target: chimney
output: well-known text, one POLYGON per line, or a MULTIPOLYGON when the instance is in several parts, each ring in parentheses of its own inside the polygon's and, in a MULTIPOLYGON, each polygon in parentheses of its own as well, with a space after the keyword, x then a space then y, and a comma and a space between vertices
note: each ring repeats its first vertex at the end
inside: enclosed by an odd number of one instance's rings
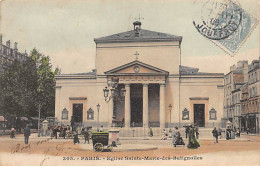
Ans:
POLYGON ((19 44, 16 42, 14 44, 14 50, 17 51, 18 51, 17 45, 19 44))
POLYGON ((248 62, 245 62, 243 68, 244 82, 246 82, 247 84, 248 80, 248 62))
POLYGON ((9 49, 10 47, 10 40, 6 41, 6 45, 9 49))

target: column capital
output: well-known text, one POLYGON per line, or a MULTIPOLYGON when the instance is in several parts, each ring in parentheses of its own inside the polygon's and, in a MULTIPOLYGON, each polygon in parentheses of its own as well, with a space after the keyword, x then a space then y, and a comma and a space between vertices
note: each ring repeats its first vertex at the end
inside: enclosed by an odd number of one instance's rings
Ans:
POLYGON ((143 87, 148 87, 149 83, 142 83, 143 87))
POLYGON ((125 85, 124 83, 125 87, 130 87, 130 83, 125 83, 125 85))

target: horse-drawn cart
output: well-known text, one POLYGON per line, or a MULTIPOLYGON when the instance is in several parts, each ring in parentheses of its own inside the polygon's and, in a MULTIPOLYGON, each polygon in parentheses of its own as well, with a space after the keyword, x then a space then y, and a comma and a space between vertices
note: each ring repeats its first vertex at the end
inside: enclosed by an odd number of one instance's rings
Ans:
POLYGON ((101 152, 105 150, 106 149, 107 151, 111 151, 112 150, 112 146, 108 144, 109 140, 109 133, 107 132, 92 132, 92 138, 93 146, 93 150, 97 152, 101 152))

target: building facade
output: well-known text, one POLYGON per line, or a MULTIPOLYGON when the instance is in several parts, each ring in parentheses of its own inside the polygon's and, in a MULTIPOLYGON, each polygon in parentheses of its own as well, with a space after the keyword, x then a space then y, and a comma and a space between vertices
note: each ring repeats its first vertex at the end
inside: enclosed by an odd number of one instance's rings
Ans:
POLYGON ((134 30, 95 39, 96 47, 95 69, 91 73, 73 74, 63 74, 56 76, 56 93, 55 116, 61 124, 66 124, 70 123, 72 119, 87 126, 95 127, 101 125, 108 129, 114 124, 123 128, 134 128, 138 131, 139 129, 151 127, 160 129, 189 124, 196 124, 200 127, 211 127, 216 125, 220 125, 223 114, 223 80, 224 74, 219 73, 202 73, 196 68, 185 67, 180 65, 181 61, 180 48, 183 37, 141 29, 141 22, 134 22, 134 30), (105 98, 106 86, 109 92, 115 93, 113 87, 114 78, 118 80, 116 91, 125 91, 124 99, 114 99, 110 97, 105 98), (96 105, 100 105, 99 111, 96 105))
POLYGON ((259 89, 260 85, 259 78, 260 80, 259 71, 259 60, 254 60, 249 66, 247 61, 238 61, 237 66, 233 65, 230 69, 231 71, 225 75, 224 80, 224 114, 223 123, 228 120, 232 123, 233 127, 240 128, 242 132, 259 133, 259 108, 260 110, 259 99, 260 92, 259 89))
POLYGON ((26 60, 28 56, 26 53, 22 53, 18 52, 18 44, 16 41, 14 44, 14 48, 11 48, 11 44, 10 40, 6 41, 6 45, 4 45, 2 39, 2 35, 0 35, 0 75, 15 61, 13 60, 17 60, 21 62, 26 60))
POLYGON ((259 122, 260 102, 260 70, 259 65, 260 59, 254 61, 249 65, 248 70, 248 82, 247 86, 244 87, 244 96, 242 101, 242 108, 244 117, 243 122, 244 127, 248 131, 246 132, 259 134, 259 122))

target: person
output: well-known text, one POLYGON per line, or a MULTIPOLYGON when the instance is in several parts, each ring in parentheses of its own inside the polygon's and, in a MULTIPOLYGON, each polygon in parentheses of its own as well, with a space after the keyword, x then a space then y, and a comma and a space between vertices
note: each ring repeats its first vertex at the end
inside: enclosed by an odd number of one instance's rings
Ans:
POLYGON ((162 136, 161 140, 166 140, 167 139, 166 136, 166 130, 164 128, 162 132, 162 136))
POLYGON ((15 129, 12 127, 11 129, 10 138, 13 138, 11 139, 15 138, 15 129))
POLYGON ((240 137, 240 131, 239 126, 236 131, 236 136, 239 137, 240 137))
POLYGON ((78 133, 74 131, 74 135, 73 140, 74 146, 77 142, 79 145, 80 142, 78 137, 78 133))
POLYGON ((152 137, 153 137, 153 131, 151 127, 149 127, 149 136, 152 137))
POLYGON ((63 127, 61 133, 62 131, 62 135, 65 140, 66 136, 66 132, 67 128, 65 126, 63 127))
POLYGON ((185 143, 184 143, 180 133, 178 130, 178 127, 176 126, 174 131, 172 132, 173 142, 174 147, 176 147, 176 145, 185 145, 185 143))
POLYGON ((215 126, 214 129, 212 131, 213 136, 216 138, 216 143, 218 143, 218 132, 215 126))
POLYGON ((188 129, 189 133, 188 131, 189 142, 187 146, 188 148, 192 148, 195 149, 199 147, 200 147, 200 145, 197 140, 195 134, 196 136, 196 131, 192 125, 190 125, 188 129))
POLYGON ((57 135, 58 129, 56 125, 53 130, 53 134, 55 138, 56 139, 57 139, 57 135))
POLYGON ((29 135, 30 137, 31 133, 30 129, 28 125, 26 125, 25 129, 24 127, 24 132, 25 144, 28 144, 29 140, 29 135))
POLYGON ((73 132, 75 130, 75 126, 73 125, 75 125, 75 121, 74 116, 71 116, 71 122, 70 120, 72 129, 73 132))
POLYGON ((197 124, 195 124, 196 137, 198 140, 199 138, 199 129, 197 124))
POLYGON ((221 128, 219 126, 218 131, 218 135, 221 140, 222 137, 222 132, 223 132, 221 128))
POLYGON ((230 126, 227 126, 226 133, 226 140, 232 139, 231 138, 231 131, 230 126))
POLYGON ((185 125, 185 130, 186 138, 187 138, 189 131, 189 125, 187 125, 186 127, 185 125))
POLYGON ((85 131, 84 127, 83 129, 83 133, 85 140, 85 145, 87 140, 89 145, 89 134, 88 130, 85 131))

